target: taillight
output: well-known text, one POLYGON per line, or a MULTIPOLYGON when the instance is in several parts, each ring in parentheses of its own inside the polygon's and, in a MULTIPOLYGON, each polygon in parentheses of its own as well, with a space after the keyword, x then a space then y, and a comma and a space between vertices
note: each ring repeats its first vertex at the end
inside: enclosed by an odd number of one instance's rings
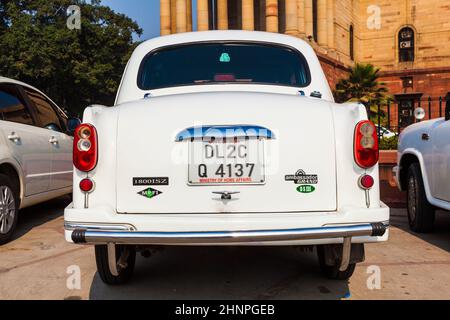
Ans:
POLYGON ((369 190, 374 186, 375 182, 373 177, 369 175, 364 175, 360 177, 359 181, 359 185, 361 188, 365 190, 369 190))
POLYGON ((75 167, 79 170, 85 172, 90 172, 96 167, 98 159, 98 153, 97 132, 94 126, 87 124, 80 124, 75 131, 73 150, 73 162, 75 167))
POLYGON ((80 181, 80 185, 79 185, 81 190, 85 193, 89 193, 93 191, 94 189, 94 182, 90 179, 87 178, 80 181))
POLYGON ((358 123, 355 130, 354 153, 354 157, 356 162, 358 166, 364 169, 370 168, 374 166, 378 163, 379 157, 379 149, 377 131, 375 126, 371 121, 366 120, 358 123))

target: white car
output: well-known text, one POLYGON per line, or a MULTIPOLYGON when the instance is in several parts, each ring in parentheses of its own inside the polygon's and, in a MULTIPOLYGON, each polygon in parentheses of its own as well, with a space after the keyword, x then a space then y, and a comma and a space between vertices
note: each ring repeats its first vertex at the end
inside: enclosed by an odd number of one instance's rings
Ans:
POLYGON ((76 131, 74 145, 75 166, 73 203, 65 211, 65 234, 68 242, 95 245, 98 271, 103 281, 109 284, 123 283, 129 279, 133 271, 136 253, 156 245, 318 246, 319 261, 323 272, 330 278, 343 279, 350 277, 357 263, 364 260, 364 243, 381 242, 388 240, 389 209, 380 201, 377 134, 374 125, 368 121, 364 106, 357 104, 336 105, 316 54, 306 42, 293 37, 271 33, 238 31, 212 31, 180 34, 157 38, 141 44, 134 52, 126 68, 114 107, 92 106, 85 110, 83 124, 76 131))
POLYGON ((382 139, 390 139, 395 137, 398 135, 397 133, 390 130, 382 126, 378 126, 377 124, 375 125, 378 133, 378 136, 382 139))
POLYGON ((446 103, 445 118, 419 122, 408 127, 400 134, 398 153, 398 166, 394 168, 394 173, 399 189, 407 192, 407 207, 409 223, 412 230, 416 232, 429 232, 433 230, 436 208, 450 211, 450 103, 446 103))
POLYGON ((0 77, 0 244, 6 243, 12 236, 18 220, 18 210, 63 195, 71 193, 73 172, 72 155, 73 138, 67 134, 67 117, 63 111, 42 92, 26 84, 8 78, 0 77))

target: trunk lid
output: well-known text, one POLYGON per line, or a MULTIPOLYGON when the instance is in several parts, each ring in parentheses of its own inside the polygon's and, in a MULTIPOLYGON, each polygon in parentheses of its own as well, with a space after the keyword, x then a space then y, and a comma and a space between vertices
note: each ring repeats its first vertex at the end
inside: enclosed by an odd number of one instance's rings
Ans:
POLYGON ((117 212, 122 213, 162 214, 193 213, 241 213, 335 211, 337 206, 336 177, 335 131, 330 103, 322 100, 283 94, 239 92, 214 92, 185 94, 157 97, 129 103, 119 106, 117 149, 117 212), (226 165, 220 170, 220 163, 214 164, 218 160, 202 158, 195 160, 193 156, 199 154, 198 148, 204 147, 206 152, 214 152, 218 158, 225 146, 233 149, 233 143, 237 146, 244 144, 248 147, 236 148, 236 152, 255 157, 257 173, 249 177, 251 166, 245 167, 246 159, 242 164, 245 171, 241 180, 240 164, 233 166, 233 180, 228 180, 226 165), (228 139, 226 144, 203 137, 209 135, 203 130, 198 130, 199 125, 221 130, 238 126, 246 132, 235 140, 228 139), (201 179, 200 166, 207 169, 209 176, 220 177, 225 176, 225 180, 201 179), (263 128, 255 135, 249 134, 248 128, 263 128), (222 200, 225 191, 230 193, 231 200, 222 200), (194 142, 189 139, 187 134, 197 135, 194 142), (223 184, 230 181, 242 184, 223 184), (251 136, 246 141, 243 136, 251 136))

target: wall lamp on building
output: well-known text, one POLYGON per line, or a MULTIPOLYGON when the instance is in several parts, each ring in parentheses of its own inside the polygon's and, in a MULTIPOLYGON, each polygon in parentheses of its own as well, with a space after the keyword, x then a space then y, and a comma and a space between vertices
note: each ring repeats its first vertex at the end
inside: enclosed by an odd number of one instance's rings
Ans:
POLYGON ((409 88, 413 88, 414 83, 413 78, 414 77, 401 77, 400 79, 402 80, 402 84, 404 89, 409 88))

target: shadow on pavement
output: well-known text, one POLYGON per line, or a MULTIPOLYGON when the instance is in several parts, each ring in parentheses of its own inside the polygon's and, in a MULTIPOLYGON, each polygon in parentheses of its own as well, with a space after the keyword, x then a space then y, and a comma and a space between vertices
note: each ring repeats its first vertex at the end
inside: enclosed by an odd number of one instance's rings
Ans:
POLYGON ((71 200, 71 196, 67 195, 30 207, 24 209, 19 211, 19 220, 15 232, 11 241, 18 240, 34 228, 44 224, 61 216, 63 216, 65 208, 70 204, 71 200))
POLYGON ((407 213, 406 209, 401 210, 395 209, 391 209, 391 225, 400 229, 414 236, 423 240, 448 252, 450 252, 450 212, 440 211, 436 211, 435 229, 432 233, 422 234, 415 233, 410 230, 408 220, 407 213))
POLYGON ((90 293, 90 299, 185 299, 189 300, 198 299, 258 299, 262 300, 275 299, 340 299, 345 297, 349 291, 348 281, 333 281, 323 278, 320 273, 315 253, 301 252, 292 247, 168 247, 149 259, 144 259, 138 255, 134 277, 129 284, 117 287, 104 285, 97 273, 94 277, 90 293))
POLYGON ((391 186, 387 181, 380 181, 380 194, 381 200, 391 208, 406 208, 406 192, 402 192, 396 187, 391 186))

